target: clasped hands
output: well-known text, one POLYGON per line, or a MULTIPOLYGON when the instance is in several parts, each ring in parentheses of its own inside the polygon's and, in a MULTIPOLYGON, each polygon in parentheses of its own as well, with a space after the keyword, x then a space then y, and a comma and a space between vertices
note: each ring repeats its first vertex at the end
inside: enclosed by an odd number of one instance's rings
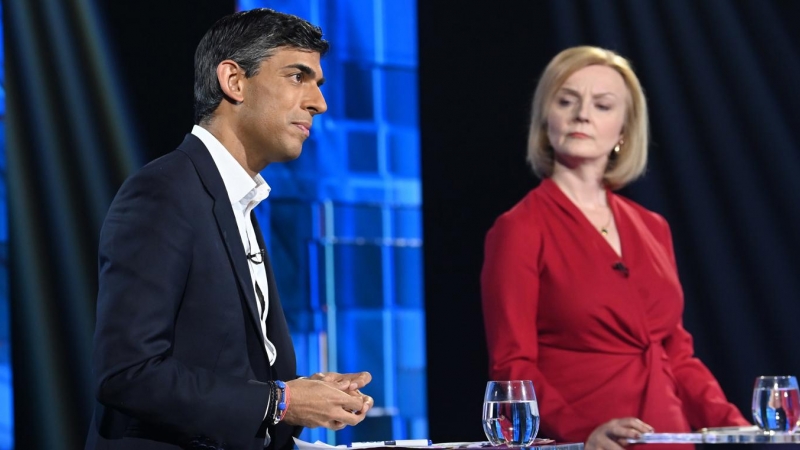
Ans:
POLYGON ((342 374, 334 372, 316 373, 308 378, 301 378, 287 382, 291 395, 289 407, 283 421, 291 425, 297 425, 312 428, 321 426, 334 430, 339 430, 349 425, 355 425, 361 422, 365 417, 367 412, 374 404, 372 397, 361 393, 359 389, 368 384, 372 377, 368 372, 342 374))
POLYGON ((599 426, 591 433, 584 446, 584 450, 620 450, 628 445, 627 439, 638 439, 642 433, 649 433, 654 431, 651 426, 636 418, 629 417, 627 418, 614 419, 599 426))

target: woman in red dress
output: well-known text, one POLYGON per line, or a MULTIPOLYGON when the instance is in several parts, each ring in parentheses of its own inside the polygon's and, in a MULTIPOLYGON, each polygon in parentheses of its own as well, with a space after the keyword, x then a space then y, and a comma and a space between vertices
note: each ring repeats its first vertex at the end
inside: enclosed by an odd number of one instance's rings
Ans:
POLYGON ((735 406, 728 402, 713 375, 693 354, 692 338, 682 325, 683 300, 669 226, 663 217, 613 192, 638 177, 645 170, 648 144, 648 113, 643 91, 627 60, 608 50, 592 47, 575 47, 561 52, 548 64, 534 94, 527 159, 542 182, 516 205, 498 218, 486 237, 484 266, 481 277, 483 310, 489 350, 491 379, 533 379, 541 416, 541 434, 562 441, 586 441, 587 449, 619 449, 630 438, 645 432, 688 432, 696 428, 749 424, 735 406))

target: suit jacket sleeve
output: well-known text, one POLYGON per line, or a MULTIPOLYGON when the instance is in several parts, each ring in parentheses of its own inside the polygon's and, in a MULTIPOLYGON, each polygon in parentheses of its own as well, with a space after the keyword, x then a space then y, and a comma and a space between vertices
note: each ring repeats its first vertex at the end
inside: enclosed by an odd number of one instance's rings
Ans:
MULTIPOLYGON (((676 326, 673 332, 664 342, 664 346, 670 361, 670 365, 675 376, 679 390, 679 396, 684 406, 683 409, 692 428, 697 429, 705 427, 738 426, 750 425, 735 405, 728 402, 725 395, 717 381, 710 371, 699 359, 694 356, 693 341, 692 337, 683 327, 682 320, 676 326)), ((671 235, 668 224, 664 219, 659 217, 663 224, 662 241, 667 248, 676 271, 677 267, 671 235)))
POLYGON ((495 380, 529 379, 533 381, 541 418, 547 418, 542 423, 541 435, 563 441, 564 436, 587 435, 599 424, 587 418, 570 406, 559 391, 552 386, 537 367, 538 353, 538 338, 537 325, 539 290, 539 268, 538 260, 541 247, 541 237, 534 224, 520 221, 520 216, 505 215, 500 217, 486 236, 484 262, 481 277, 482 303, 489 355, 491 378, 495 380), (547 425, 558 424, 558 432, 547 425))
POLYGON ((189 267, 193 264, 192 243, 194 239, 193 215, 201 213, 192 209, 186 193, 171 174, 157 169, 140 172, 125 183, 112 204, 101 233, 99 258, 100 268, 93 371, 97 396, 101 403, 145 423, 156 424, 172 433, 190 438, 199 436, 227 443, 234 448, 251 444, 264 416, 269 394, 266 384, 242 378, 220 374, 206 368, 192 367, 171 356, 176 322, 186 286, 189 267))

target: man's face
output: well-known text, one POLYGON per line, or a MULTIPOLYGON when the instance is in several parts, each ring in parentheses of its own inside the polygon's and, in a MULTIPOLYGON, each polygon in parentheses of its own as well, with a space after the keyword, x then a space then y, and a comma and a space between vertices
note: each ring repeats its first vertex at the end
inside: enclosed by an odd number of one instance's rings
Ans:
POLYGON ((258 74, 245 80, 237 132, 238 137, 250 155, 257 157, 264 166, 271 163, 293 160, 300 155, 303 142, 308 138, 312 124, 315 115, 324 113, 328 108, 320 88, 324 80, 320 63, 320 53, 285 47, 279 49, 270 57, 262 62, 258 74))

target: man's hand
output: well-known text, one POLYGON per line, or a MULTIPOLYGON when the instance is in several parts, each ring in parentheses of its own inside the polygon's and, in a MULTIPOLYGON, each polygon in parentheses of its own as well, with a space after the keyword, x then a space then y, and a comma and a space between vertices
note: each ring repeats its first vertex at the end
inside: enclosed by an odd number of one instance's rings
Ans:
POLYGON ((591 434, 585 443, 584 450, 620 450, 628 445, 627 438, 635 439, 640 437, 642 433, 654 432, 653 428, 649 425, 636 418, 629 417, 629 418, 614 419, 596 428, 591 434))
POLYGON ((313 380, 317 380, 329 382, 337 384, 342 390, 347 390, 354 391, 364 387, 371 381, 371 375, 369 372, 365 372, 342 374, 334 372, 320 372, 308 377, 313 380))
POLYGON ((366 412, 372 404, 372 399, 355 391, 347 391, 341 388, 344 382, 338 384, 325 381, 310 379, 297 379, 286 382, 290 392, 290 403, 283 421, 291 425, 297 425, 312 428, 321 426, 334 430, 339 430, 348 425, 356 425, 364 419, 365 415, 357 412, 366 412))
POLYGON ((333 383, 338 387, 352 396, 361 398, 364 402, 364 406, 361 410, 352 411, 356 414, 363 415, 375 404, 373 398, 360 392, 359 389, 370 383, 372 378, 369 372, 350 373, 344 374, 333 372, 320 373, 322 372, 311 375, 310 379, 324 381, 333 383))

